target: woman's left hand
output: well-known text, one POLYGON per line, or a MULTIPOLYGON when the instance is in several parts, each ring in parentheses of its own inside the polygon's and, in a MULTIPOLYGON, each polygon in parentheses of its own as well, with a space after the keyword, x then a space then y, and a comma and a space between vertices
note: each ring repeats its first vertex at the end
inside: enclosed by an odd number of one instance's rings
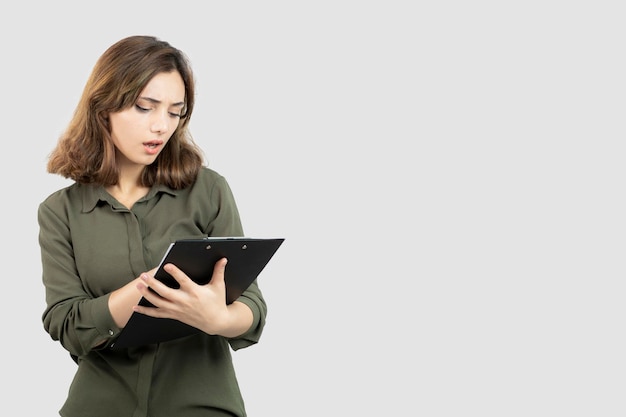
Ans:
POLYGON ((147 273, 141 275, 141 282, 136 286, 144 298, 155 306, 153 307, 137 305, 132 308, 136 312, 157 318, 168 318, 177 320, 197 328, 211 335, 221 335, 227 337, 235 337, 246 331, 252 323, 252 311, 244 304, 236 301, 230 305, 226 305, 226 291, 224 277, 227 259, 222 257, 215 265, 211 280, 207 284, 201 285, 194 282, 186 274, 173 264, 166 264, 164 268, 180 285, 178 289, 171 288, 147 273))

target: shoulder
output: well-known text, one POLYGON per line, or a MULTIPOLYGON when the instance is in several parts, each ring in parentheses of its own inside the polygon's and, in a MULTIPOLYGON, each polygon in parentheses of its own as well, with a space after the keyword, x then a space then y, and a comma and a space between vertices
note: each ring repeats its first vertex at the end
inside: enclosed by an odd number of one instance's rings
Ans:
POLYGON ((50 206, 58 205, 59 203, 63 203, 72 200, 76 193, 80 185, 73 183, 54 192, 48 195, 41 203, 41 205, 50 206))
POLYGON ((190 191, 191 195, 200 198, 208 197, 213 202, 228 200, 233 199, 232 190, 226 178, 220 173, 203 165, 199 172, 196 180, 190 191))
POLYGON ((85 195, 90 192, 92 187, 87 186, 76 183, 73 183, 50 194, 40 203, 39 208, 40 212, 45 209, 56 212, 72 210, 72 207, 82 207, 85 195))
POLYGON ((197 186, 212 188, 216 186, 227 186, 227 182, 225 177, 218 172, 210 168, 203 166, 200 170, 196 179, 195 185, 197 186))
POLYGON ((199 171, 198 176, 198 180, 217 180, 225 178, 218 172, 213 169, 206 166, 203 166, 199 171))

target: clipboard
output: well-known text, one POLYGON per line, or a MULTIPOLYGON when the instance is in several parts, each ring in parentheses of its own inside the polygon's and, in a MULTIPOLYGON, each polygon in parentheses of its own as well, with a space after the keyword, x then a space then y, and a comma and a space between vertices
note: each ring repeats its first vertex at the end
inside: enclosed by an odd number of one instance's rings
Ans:
MULTIPOLYGON (((175 288, 180 287, 175 279, 162 269, 167 262, 174 264, 189 276, 194 282, 203 285, 210 281, 215 263, 225 256, 228 260, 225 271, 226 303, 229 304, 236 300, 257 278, 283 242, 284 238, 209 237, 194 239, 181 239, 170 244, 155 273, 155 277, 170 287, 175 288)), ((134 311, 128 322, 110 348, 119 349, 167 341, 201 332, 197 328, 173 319, 151 317, 134 311)), ((142 296, 138 304, 144 306, 154 306, 142 296)))

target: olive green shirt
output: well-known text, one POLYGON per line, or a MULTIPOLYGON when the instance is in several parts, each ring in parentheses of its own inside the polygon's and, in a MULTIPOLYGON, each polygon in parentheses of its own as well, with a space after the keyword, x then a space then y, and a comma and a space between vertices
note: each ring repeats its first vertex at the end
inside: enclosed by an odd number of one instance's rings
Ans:
POLYGON ((243 231, 234 197, 224 177, 205 166, 193 185, 183 190, 173 190, 164 186, 155 186, 129 210, 114 198, 101 186, 73 184, 52 194, 39 205, 38 215, 43 277, 47 305, 42 317, 45 330, 68 351, 78 365, 65 402, 59 412, 63 417, 141 417, 245 416, 246 412, 232 362, 231 351, 259 342, 268 309, 256 281, 237 299, 250 307, 254 316, 253 326, 243 335, 232 339, 201 333, 172 341, 127 349, 114 349, 110 347, 120 332, 108 309, 108 299, 111 292, 158 265, 167 247, 176 239, 212 236, 243 236, 243 231))

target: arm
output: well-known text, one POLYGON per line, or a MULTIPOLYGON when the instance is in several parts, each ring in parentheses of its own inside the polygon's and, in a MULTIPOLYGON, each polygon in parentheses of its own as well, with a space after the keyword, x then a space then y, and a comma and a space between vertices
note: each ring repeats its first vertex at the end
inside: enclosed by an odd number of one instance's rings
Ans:
MULTIPOLYGON (((133 312, 133 308, 139 301, 142 295, 137 286, 143 281, 140 276, 129 283, 111 293, 108 300, 108 307, 112 317, 118 327, 122 328, 125 326, 133 312)), ((153 276, 157 268, 154 269, 141 275, 153 276)))
POLYGON ((57 195, 41 204, 38 210, 39 233, 42 267, 42 278, 45 289, 46 307, 42 317, 44 328, 53 340, 58 340, 73 356, 81 356, 111 337, 119 331, 109 312, 107 294, 95 295, 88 292, 83 285, 76 265, 69 216, 73 208, 68 208, 68 199, 57 195))
MULTIPOLYGON (((208 224, 204 232, 209 236, 243 236, 243 230, 237 206, 231 188, 223 177, 211 188, 210 195, 211 200, 217 202, 219 208, 216 214, 208 224)), ((236 301, 238 303, 245 304, 250 310, 252 314, 252 322, 247 331, 237 336, 229 338, 229 343, 234 350, 247 347, 258 342, 262 334, 266 322, 267 310, 267 306, 256 279, 236 301)))
MULTIPOLYGON (((129 275, 132 281, 132 271, 123 264, 110 264, 106 256, 97 260, 90 251, 92 236, 83 226, 77 225, 76 218, 82 214, 82 199, 73 198, 62 192, 48 198, 38 207, 39 237, 42 266, 42 278, 45 289, 46 307, 42 317, 44 328, 53 340, 60 341, 61 345, 74 356, 82 356, 94 349, 102 348, 115 338, 132 313, 132 306, 137 303, 141 295, 136 287, 136 280, 128 285, 129 275), (85 263, 94 264, 99 262, 96 266, 86 271, 85 263), (83 259, 83 267, 79 266, 78 259, 83 259), (81 239, 76 235, 80 232, 84 235, 81 239), (101 277, 93 277, 97 273, 101 277), (77 251, 82 251, 80 256, 77 251)), ((100 247, 95 247, 92 253, 100 253, 100 247)))

